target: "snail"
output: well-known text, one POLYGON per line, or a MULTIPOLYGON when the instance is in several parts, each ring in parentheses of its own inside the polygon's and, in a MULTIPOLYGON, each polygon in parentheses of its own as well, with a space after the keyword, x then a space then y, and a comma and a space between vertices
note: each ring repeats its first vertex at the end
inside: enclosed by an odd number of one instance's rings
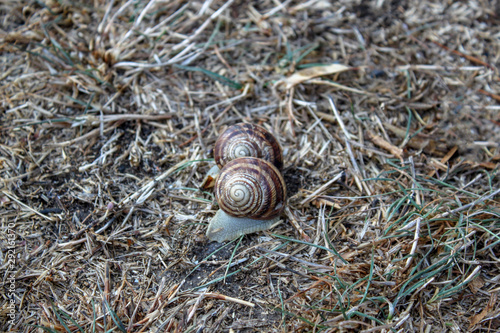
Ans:
POLYGON ((221 168, 230 161, 240 157, 254 157, 266 160, 275 165, 278 170, 282 170, 283 166, 283 156, 282 149, 278 141, 272 134, 262 127, 251 124, 241 123, 229 127, 220 135, 215 144, 214 155, 216 165, 211 168, 206 175, 200 186, 203 189, 208 189, 214 186, 215 179, 221 168))
POLYGON ((285 206, 286 196, 286 186, 279 170, 272 164, 265 160, 253 157, 241 157, 228 162, 221 170, 215 182, 215 196, 220 208, 210 222, 206 235, 211 240, 220 242, 234 239, 242 235, 258 231, 266 230, 278 221, 285 206))

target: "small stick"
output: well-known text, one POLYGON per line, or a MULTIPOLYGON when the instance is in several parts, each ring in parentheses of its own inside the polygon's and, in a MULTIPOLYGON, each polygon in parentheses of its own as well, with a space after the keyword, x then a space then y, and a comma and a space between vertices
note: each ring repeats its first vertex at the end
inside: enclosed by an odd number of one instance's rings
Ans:
MULTIPOLYGON (((99 118, 99 122, 108 122, 118 121, 125 120, 123 121, 142 120, 151 120, 153 121, 158 120, 171 119, 173 115, 169 114, 153 114, 149 115, 129 114, 110 114, 106 115, 102 115, 102 121, 99 118)), ((92 124, 95 124, 97 120, 93 120, 92 124)), ((89 117, 90 121, 91 119, 96 117, 89 117)))
POLYGON ((353 172, 354 179, 360 191, 364 188, 367 194, 371 196, 371 192, 367 186, 366 182, 361 182, 360 177, 362 174, 360 169, 357 163, 350 145, 350 141, 353 135, 348 132, 340 116, 333 100, 330 96, 327 96, 338 123, 342 130, 344 134, 345 138, 346 149, 349 156, 352 164, 354 168, 354 174, 353 172))
POLYGON ((311 241, 310 237, 306 234, 300 226, 295 216, 288 206, 286 206, 285 209, 285 213, 289 219, 291 223, 297 231, 305 241, 309 242, 311 241))
MULTIPOLYGON (((346 135, 345 139, 346 149, 349 156, 352 164, 354 168, 353 176, 355 181, 358 188, 362 193, 363 190, 363 184, 360 179, 361 173, 361 171, 357 163, 352 150, 351 147, 349 139, 348 139, 346 135)), ((367 190, 368 196, 372 194, 368 191, 367 190)))
POLYGON ((85 238, 81 238, 81 239, 64 243, 60 243, 56 246, 61 247, 65 247, 80 244, 86 242, 87 239, 85 238))
POLYGON ((55 220, 39 212, 34 209, 23 203, 15 197, 11 195, 4 191, 2 191, 2 193, 20 205, 24 207, 30 211, 48 220, 53 222, 55 220))
POLYGON ((367 133, 368 139, 369 139, 376 145, 388 151, 394 155, 396 157, 401 159, 402 153, 403 155, 403 150, 400 148, 393 145, 389 142, 387 141, 383 138, 375 134, 370 131, 365 132, 367 133))
POLYGON ((433 41, 433 43, 447 51, 465 58, 470 61, 476 64, 480 64, 481 65, 489 68, 493 70, 495 70, 495 68, 491 65, 475 57, 461 52, 456 50, 451 49, 448 47, 436 41, 433 41))
POLYGON ((235 1, 233 0, 229 0, 223 5, 215 12, 203 23, 202 23, 194 33, 186 39, 172 48, 173 51, 176 51, 188 44, 195 39, 198 35, 202 33, 205 29, 211 22, 213 20, 216 18, 227 8, 235 1))
POLYGON ((413 257, 415 253, 418 242, 420 228, 421 218, 417 218, 416 225, 413 242, 409 257, 407 260, 407 261, 403 270, 404 271, 409 267, 412 261, 413 257))
POLYGON ((259 251, 269 253, 275 255, 277 255, 296 262, 309 266, 330 271, 335 270, 335 268, 334 267, 318 264, 312 263, 314 262, 309 262, 305 260, 299 259, 290 254, 284 253, 279 252, 260 247, 255 248, 259 251))
POLYGON ((205 292, 202 292, 197 299, 195 303, 191 309, 188 314, 188 316, 186 320, 186 323, 189 323, 190 321, 191 320, 205 295, 205 292))
POLYGON ((237 74, 233 68, 230 65, 222 56, 219 49, 215 44, 214 46, 214 50, 216 55, 219 59, 228 69, 233 75, 235 75, 237 74))
MULTIPOLYGON (((454 146, 441 160, 440 162, 443 164, 447 162, 453 155, 457 150, 458 148, 458 146, 454 146)), ((428 173, 428 177, 433 177, 436 171, 435 169, 433 170, 432 170, 428 173)))
POLYGON ((420 197, 421 195, 420 191, 417 190, 417 186, 418 184, 416 178, 416 173, 413 158, 411 155, 409 158, 409 163, 411 167, 412 178, 413 182, 413 187, 412 192, 415 198, 417 205, 421 205, 421 199, 420 197))
POLYGON ((206 297, 218 299, 232 302, 243 305, 251 307, 253 307, 256 305, 255 304, 250 302, 235 298, 227 296, 217 293, 206 293, 205 296, 206 297))
POLYGON ((410 65, 396 66, 395 69, 398 70, 404 71, 409 70, 419 70, 440 71, 478 71, 485 68, 483 67, 485 66, 467 66, 453 67, 434 65, 425 65, 421 64, 419 65, 410 65))
MULTIPOLYGON (((50 144, 53 146, 59 146, 61 147, 68 146, 75 143, 80 141, 87 140, 92 137, 95 136, 101 132, 101 128, 97 128, 81 136, 71 140, 58 143, 50 144)), ((119 127, 122 123, 122 121, 117 121, 117 122, 106 129, 102 131, 103 134, 115 129, 115 128, 119 127)))
POLYGON ((327 137, 330 141, 330 142, 334 142, 335 141, 333 137, 329 131, 326 128, 319 117, 318 118, 318 114, 321 118, 320 112, 315 113, 310 106, 307 106, 307 109, 311 115, 318 123, 318 124, 321 128, 327 137))
POLYGON ((481 93, 486 95, 500 102, 500 95, 494 94, 490 92, 486 91, 482 89, 477 90, 481 93))
POLYGON ((301 202, 300 205, 304 205, 311 201, 312 200, 318 195, 329 187, 343 176, 344 176, 344 172, 340 172, 339 174, 334 177, 326 183, 322 185, 316 190, 301 202))
POLYGON ((178 169, 188 161, 183 160, 172 167, 145 185, 140 189, 136 192, 124 200, 121 204, 124 205, 135 199, 139 197, 142 197, 147 193, 153 190, 154 190, 155 185, 167 177, 178 169))
POLYGON ((328 100, 333 111, 335 116, 338 123, 348 140, 349 140, 353 137, 347 130, 345 126, 343 121, 340 116, 333 100, 330 96, 328 96, 328 100))
POLYGON ((377 95, 376 94, 353 88, 337 83, 320 79, 310 79, 303 82, 306 83, 322 85, 326 85, 334 87, 340 90, 343 90, 363 95, 373 96, 377 95))
POLYGON ((330 114, 324 112, 316 111, 315 113, 321 118, 327 121, 332 123, 336 123, 337 121, 335 117, 330 114))
MULTIPOLYGON (((179 143, 179 148, 181 148, 186 145, 187 145, 193 141, 198 137, 198 134, 196 132, 191 138, 184 142, 180 144, 179 143)), ((208 126, 203 129, 200 134, 204 134, 205 133, 212 123, 209 123, 208 126)))
POLYGON ((212 109, 216 108, 221 105, 228 104, 230 105, 227 108, 223 110, 215 120, 216 123, 229 109, 233 107, 235 101, 239 100, 247 96, 251 86, 250 84, 246 84, 244 88, 242 93, 236 96, 227 99, 209 106, 203 110, 206 112, 212 109))

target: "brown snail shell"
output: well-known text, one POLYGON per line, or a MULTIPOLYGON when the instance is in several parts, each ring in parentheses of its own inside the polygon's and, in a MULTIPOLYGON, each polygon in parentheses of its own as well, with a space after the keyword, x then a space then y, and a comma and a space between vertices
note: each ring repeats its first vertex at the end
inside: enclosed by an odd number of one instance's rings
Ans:
POLYGON ((215 144, 214 153, 215 161, 218 167, 221 168, 230 161, 242 157, 256 157, 270 162, 280 170, 283 168, 283 155, 281 146, 275 137, 262 127, 252 124, 241 123, 231 126, 221 134, 215 144))
POLYGON ((219 242, 236 238, 241 235, 267 229, 277 222, 285 206, 286 198, 286 185, 278 169, 268 161, 252 157, 244 157, 228 162, 221 170, 215 184, 215 196, 220 209, 211 221, 206 235, 211 239, 219 242))
POLYGON ((267 219, 272 218, 280 214, 284 207, 286 192, 286 185, 279 171, 270 163, 264 160, 252 157, 245 157, 236 159, 226 164, 222 169, 215 183, 215 196, 220 208, 230 215, 237 217, 248 217, 256 219, 267 219))

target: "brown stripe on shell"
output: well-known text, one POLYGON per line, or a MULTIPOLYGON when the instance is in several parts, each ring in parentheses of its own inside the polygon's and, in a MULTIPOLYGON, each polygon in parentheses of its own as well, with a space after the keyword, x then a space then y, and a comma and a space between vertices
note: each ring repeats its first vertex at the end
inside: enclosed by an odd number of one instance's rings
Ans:
POLYGON ((265 129, 259 126, 251 124, 242 124, 244 123, 231 126, 221 134, 215 144, 214 153, 216 164, 221 168, 230 161, 241 156, 234 156, 234 154, 231 150, 231 147, 235 147, 240 141, 247 142, 252 152, 250 153, 251 157, 255 157, 267 160, 275 165, 281 171, 283 164, 282 149, 275 137, 265 129))
POLYGON ((278 216, 283 210, 286 198, 286 185, 278 169, 270 163, 261 159, 250 157, 238 158, 226 164, 222 169, 217 179, 215 186, 215 195, 221 209, 230 215, 238 217, 248 217, 256 219, 269 219, 278 216), (248 188, 258 188, 256 197, 250 200, 247 206, 252 208, 238 207, 230 207, 235 201, 229 197, 229 192, 232 184, 236 184, 244 186, 248 188), (254 183, 250 186, 247 182, 249 181, 254 183), (261 198, 258 197, 258 193, 262 193, 261 198))

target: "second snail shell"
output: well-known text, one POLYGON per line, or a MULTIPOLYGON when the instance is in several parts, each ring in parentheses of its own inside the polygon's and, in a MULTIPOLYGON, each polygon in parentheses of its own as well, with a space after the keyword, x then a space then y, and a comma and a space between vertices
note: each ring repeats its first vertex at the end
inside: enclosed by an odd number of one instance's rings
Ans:
POLYGON ((230 161, 242 157, 255 157, 268 161, 281 170, 283 166, 283 158, 282 149, 277 140, 274 136, 262 127, 252 124, 241 123, 229 127, 220 135, 215 144, 214 153, 216 163, 220 169, 230 161))
POLYGON ((274 165, 262 159, 250 157, 245 157, 232 160, 224 166, 217 178, 215 185, 215 196, 221 209, 228 214, 235 217, 246 217, 259 220, 264 220, 273 218, 279 215, 282 211, 285 205, 286 195, 286 186, 284 180, 279 171, 274 165))

